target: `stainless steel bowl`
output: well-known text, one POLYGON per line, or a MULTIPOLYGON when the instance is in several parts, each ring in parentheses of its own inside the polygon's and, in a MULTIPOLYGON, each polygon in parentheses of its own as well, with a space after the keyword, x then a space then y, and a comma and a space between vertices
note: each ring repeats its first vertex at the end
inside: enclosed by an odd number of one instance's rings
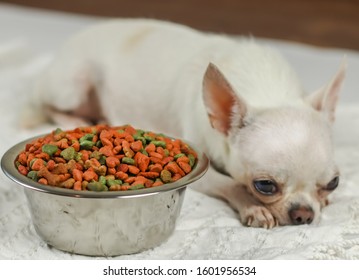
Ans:
POLYGON ((15 160, 18 154, 24 149, 25 145, 35 138, 24 141, 10 148, 3 156, 1 160, 1 167, 3 171, 10 179, 24 187, 24 191, 28 202, 34 226, 39 236, 50 245, 58 249, 72 253, 95 256, 112 256, 137 253, 157 246, 168 239, 173 232, 180 212, 187 185, 197 180, 205 174, 209 165, 209 160, 205 154, 191 144, 198 154, 198 162, 193 171, 183 178, 173 183, 151 188, 139 190, 98 192, 69 190, 40 184, 20 174, 15 167, 15 160))

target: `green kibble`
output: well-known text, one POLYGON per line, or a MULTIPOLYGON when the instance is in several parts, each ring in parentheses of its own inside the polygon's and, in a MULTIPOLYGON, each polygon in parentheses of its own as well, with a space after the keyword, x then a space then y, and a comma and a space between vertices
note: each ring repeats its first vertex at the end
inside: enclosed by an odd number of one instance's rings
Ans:
POLYGON ((177 159, 182 157, 186 155, 182 153, 178 153, 180 154, 176 154, 174 157, 174 159, 177 159))
POLYGON ((68 161, 74 159, 75 159, 76 153, 75 149, 73 147, 69 147, 65 149, 64 149, 60 154, 64 159, 68 161))
POLYGON ((97 148, 101 148, 103 145, 101 141, 102 140, 98 140, 95 144, 95 145, 97 148))
POLYGON ((139 136, 136 134, 133 136, 135 140, 140 140, 145 147, 146 144, 146 140, 143 136, 139 136))
POLYGON ((90 158, 94 158, 98 160, 100 160, 100 159, 102 155, 102 153, 96 150, 97 151, 93 151, 90 155, 90 158))
POLYGON ((191 169, 194 165, 196 160, 194 156, 195 155, 189 154, 188 156, 189 160, 189 164, 191 167, 191 169))
POLYGON ((110 187, 114 185, 122 185, 123 182, 121 180, 115 179, 108 179, 107 181, 107 185, 110 187))
POLYGON ((106 185, 106 180, 105 176, 100 176, 99 178, 99 182, 104 185, 106 185))
POLYGON ((161 179, 164 183, 168 183, 172 181, 172 177, 171 172, 165 169, 161 171, 160 175, 161 179))
POLYGON ((139 184, 131 186, 128 190, 137 190, 145 188, 146 187, 142 184, 139 184))
POLYGON ((87 189, 91 191, 101 192, 102 191, 108 191, 108 190, 107 186, 102 184, 99 182, 89 182, 87 185, 87 189))
POLYGON ((136 133, 132 136, 136 139, 136 137, 142 137, 144 135, 145 131, 138 129, 137 131, 136 129, 136 133))
POLYGON ((34 181, 37 181, 38 180, 37 171, 30 171, 29 173, 28 171, 27 177, 34 181))
POLYGON ((154 138, 148 135, 144 134, 144 136, 143 136, 148 143, 149 143, 155 140, 154 139, 154 138))
POLYGON ((80 141, 80 147, 83 149, 87 150, 91 150, 92 148, 95 144, 93 141, 87 140, 82 140, 84 141, 80 141))
POLYGON ((166 142, 162 141, 161 141, 154 140, 150 142, 152 143, 157 147, 167 148, 166 147, 166 142))
POLYGON ((74 158, 78 163, 82 158, 82 154, 83 153, 79 152, 77 153, 76 153, 74 158))
POLYGON ((58 151, 58 147, 55 145, 50 144, 46 144, 42 146, 42 152, 46 153, 51 156, 57 152, 58 151))
POLYGON ((63 132, 64 131, 60 128, 56 128, 56 130, 54 132, 55 135, 57 135, 63 132))
POLYGON ((168 149, 164 149, 164 153, 166 157, 168 157, 170 153, 168 149))
POLYGON ((29 164, 30 169, 32 169, 32 167, 34 163, 37 159, 38 158, 35 158, 31 160, 29 164))
POLYGON ((80 143, 84 141, 92 141, 94 136, 94 134, 87 134, 85 135, 79 139, 79 141, 80 143))
POLYGON ((129 157, 123 157, 121 161, 123 161, 121 162, 127 164, 131 165, 135 165, 135 160, 129 157))
POLYGON ((101 165, 105 165, 106 163, 106 158, 103 154, 98 160, 101 165))

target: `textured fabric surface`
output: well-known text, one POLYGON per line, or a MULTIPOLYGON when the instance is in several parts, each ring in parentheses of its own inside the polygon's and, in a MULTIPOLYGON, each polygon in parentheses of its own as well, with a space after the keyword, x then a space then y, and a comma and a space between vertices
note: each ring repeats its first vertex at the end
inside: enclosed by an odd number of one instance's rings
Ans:
MULTIPOLYGON (((183 207, 174 233, 166 242, 155 248, 138 254, 116 257, 120 259, 359 259, 359 144, 359 87, 356 75, 359 71, 359 54, 352 51, 316 48, 285 42, 262 40, 264 43, 278 47, 294 66, 308 91, 314 90, 324 84, 335 72, 345 52, 349 66, 347 78, 338 109, 334 133, 337 160, 341 171, 341 186, 330 198, 331 204, 324 209, 319 224, 311 225, 278 227, 271 230, 248 228, 241 225, 235 212, 223 202, 206 196, 191 189, 187 189, 183 207)), ((18 117, 24 102, 27 100, 32 77, 47 63, 55 49, 69 34, 99 19, 41 12, 0 5, 0 102, 1 118, 0 157, 10 147, 19 141, 38 134, 48 132, 56 127, 46 124, 28 131, 18 125, 18 117)), ((49 247, 38 237, 32 224, 23 190, 0 172, 0 259, 86 259, 90 257, 69 254, 49 247)))

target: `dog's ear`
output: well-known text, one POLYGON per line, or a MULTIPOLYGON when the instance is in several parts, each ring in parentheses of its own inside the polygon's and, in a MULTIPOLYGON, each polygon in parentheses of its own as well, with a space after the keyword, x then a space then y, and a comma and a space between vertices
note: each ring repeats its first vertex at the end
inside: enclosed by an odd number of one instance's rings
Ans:
POLYGON ((347 62, 344 58, 340 67, 336 74, 328 84, 310 95, 306 98, 313 108, 319 111, 324 113, 330 122, 334 122, 335 118, 335 110, 339 95, 342 84, 345 77, 346 69, 347 62))
POLYGON ((243 119, 247 112, 247 107, 244 101, 237 95, 232 87, 221 72, 214 64, 210 63, 205 73, 203 81, 203 100, 210 122, 213 128, 227 136, 232 127, 239 127, 243 125, 243 119))

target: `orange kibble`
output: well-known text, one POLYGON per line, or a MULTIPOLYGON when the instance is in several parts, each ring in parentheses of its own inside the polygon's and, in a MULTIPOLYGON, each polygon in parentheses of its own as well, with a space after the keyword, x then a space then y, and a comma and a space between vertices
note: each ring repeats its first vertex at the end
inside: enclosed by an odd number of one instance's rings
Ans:
POLYGON ((149 171, 153 172, 157 172, 160 173, 163 169, 161 164, 156 163, 156 164, 151 165, 149 169, 149 171))
POLYGON ((182 162, 189 163, 190 161, 188 157, 186 156, 183 156, 179 157, 176 161, 177 163, 182 162))
POLYGON ((68 142, 69 141, 65 138, 62 139, 57 142, 56 141, 56 146, 57 146, 61 149, 65 149, 69 147, 68 142))
POLYGON ((137 132, 135 128, 134 129, 131 125, 127 125, 125 129, 125 132, 129 134, 130 135, 132 135, 136 133, 137 132))
POLYGON ((73 189, 79 191, 83 190, 82 189, 82 182, 80 181, 76 181, 73 186, 73 189))
POLYGON ((81 182, 83 178, 83 172, 77 169, 74 169, 72 174, 74 179, 76 180, 74 181, 79 181, 81 182))
POLYGON ((31 166, 31 169, 35 171, 39 171, 41 168, 45 166, 44 164, 44 160, 42 159, 36 159, 31 166))
POLYGON ((21 174, 26 176, 28 173, 28 171, 26 167, 22 165, 19 165, 18 168, 18 170, 21 174))
POLYGON ((83 174, 83 179, 87 181, 95 180, 96 182, 98 179, 98 175, 92 170, 94 169, 90 169, 86 170, 83 174))
POLYGON ((126 180, 129 176, 127 173, 120 171, 119 171, 115 173, 115 177, 118 179, 122 180, 126 180))
POLYGON ((149 155, 151 157, 155 157, 161 159, 163 159, 163 155, 159 153, 155 152, 150 152, 149 155))
POLYGON ((105 139, 108 139, 112 138, 114 134, 112 130, 104 130, 106 129, 102 130, 100 133, 100 137, 99 135, 101 141, 105 139))
POLYGON ((136 162, 138 167, 142 172, 146 171, 148 167, 150 162, 150 158, 149 157, 145 155, 140 152, 137 152, 134 158, 136 162))
POLYGON ((107 167, 111 168, 115 168, 116 166, 120 164, 120 162, 118 158, 111 156, 110 156, 106 158, 106 163, 107 167))
POLYGON ((99 151, 101 153, 107 157, 110 156, 114 156, 113 148, 108 146, 104 146, 100 148, 99 151))
POLYGON ((47 167, 49 171, 52 171, 55 167, 56 164, 54 160, 49 160, 47 163, 46 167, 47 167))
POLYGON ((38 181, 38 183, 46 185, 48 185, 48 183, 47 179, 43 178, 40 178, 38 181))
POLYGON ((115 138, 113 143, 115 147, 116 146, 121 146, 122 149, 122 142, 125 140, 123 138, 116 136, 116 138, 115 138))
POLYGON ((164 184, 162 181, 158 180, 159 181, 155 181, 152 185, 152 187, 155 187, 160 186, 164 184))
POLYGON ((173 156, 169 156, 165 158, 161 161, 162 165, 166 165, 168 163, 173 161, 174 159, 174 157, 173 156))
POLYGON ((44 161, 48 161, 50 159, 50 155, 46 153, 42 152, 38 154, 37 153, 35 157, 41 159, 46 160, 44 161))
POLYGON ((140 172, 139 168, 138 168, 135 166, 129 165, 128 168, 129 173, 134 174, 132 175, 136 175, 140 172))
POLYGON ((19 160, 17 161, 24 165, 26 165, 27 160, 27 156, 25 152, 23 152, 18 156, 17 160, 19 160))
POLYGON ((107 173, 111 175, 115 175, 117 171, 116 168, 108 168, 107 171, 107 173))
POLYGON ((174 174, 172 177, 172 181, 176 181, 182 178, 182 176, 181 175, 177 173, 178 174, 174 174))
POLYGON ((131 184, 135 182, 136 181, 136 177, 129 177, 126 179, 124 179, 125 182, 129 184, 131 184))
POLYGON ((157 164, 162 164, 162 160, 156 157, 150 157, 150 162, 155 163, 153 164, 159 163, 157 164))
POLYGON ((187 174, 191 172, 191 166, 186 162, 181 161, 179 162, 178 163, 178 164, 183 171, 187 174))
POLYGON ((156 146, 152 143, 150 143, 145 149, 147 153, 155 152, 156 150, 156 146))
POLYGON ((182 176, 186 175, 185 174, 183 170, 178 166, 176 162, 172 162, 168 163, 165 167, 165 169, 169 171, 173 174, 179 173, 182 176))
POLYGON ((151 180, 147 180, 144 185, 147 189, 148 188, 152 187, 154 182, 151 180))
POLYGON ((128 171, 129 167, 127 164, 122 163, 120 164, 119 165, 117 169, 117 171, 121 171, 126 173, 128 171))
POLYGON ((159 177, 160 175, 160 173, 158 172, 154 172, 148 171, 150 172, 142 172, 138 173, 138 175, 143 176, 147 178, 154 179, 159 177))
POLYGON ((138 152, 143 149, 143 145, 142 141, 138 140, 134 142, 133 141, 130 145, 130 147, 134 152, 138 152))
POLYGON ((122 149, 122 146, 120 145, 116 145, 113 149, 113 153, 116 155, 120 153, 122 149))
POLYGON ((101 138, 102 145, 106 147, 110 147, 113 148, 113 144, 111 140, 106 138, 101 138))
POLYGON ((130 185, 122 185, 120 188, 120 190, 125 191, 129 189, 130 187, 130 185))
POLYGON ((59 178, 61 182, 65 181, 71 177, 71 174, 67 173, 65 174, 61 174, 57 175, 60 176, 57 178, 59 178))
POLYGON ((80 144, 77 140, 76 142, 73 142, 71 146, 72 147, 74 148, 76 152, 79 152, 80 148, 80 144))

